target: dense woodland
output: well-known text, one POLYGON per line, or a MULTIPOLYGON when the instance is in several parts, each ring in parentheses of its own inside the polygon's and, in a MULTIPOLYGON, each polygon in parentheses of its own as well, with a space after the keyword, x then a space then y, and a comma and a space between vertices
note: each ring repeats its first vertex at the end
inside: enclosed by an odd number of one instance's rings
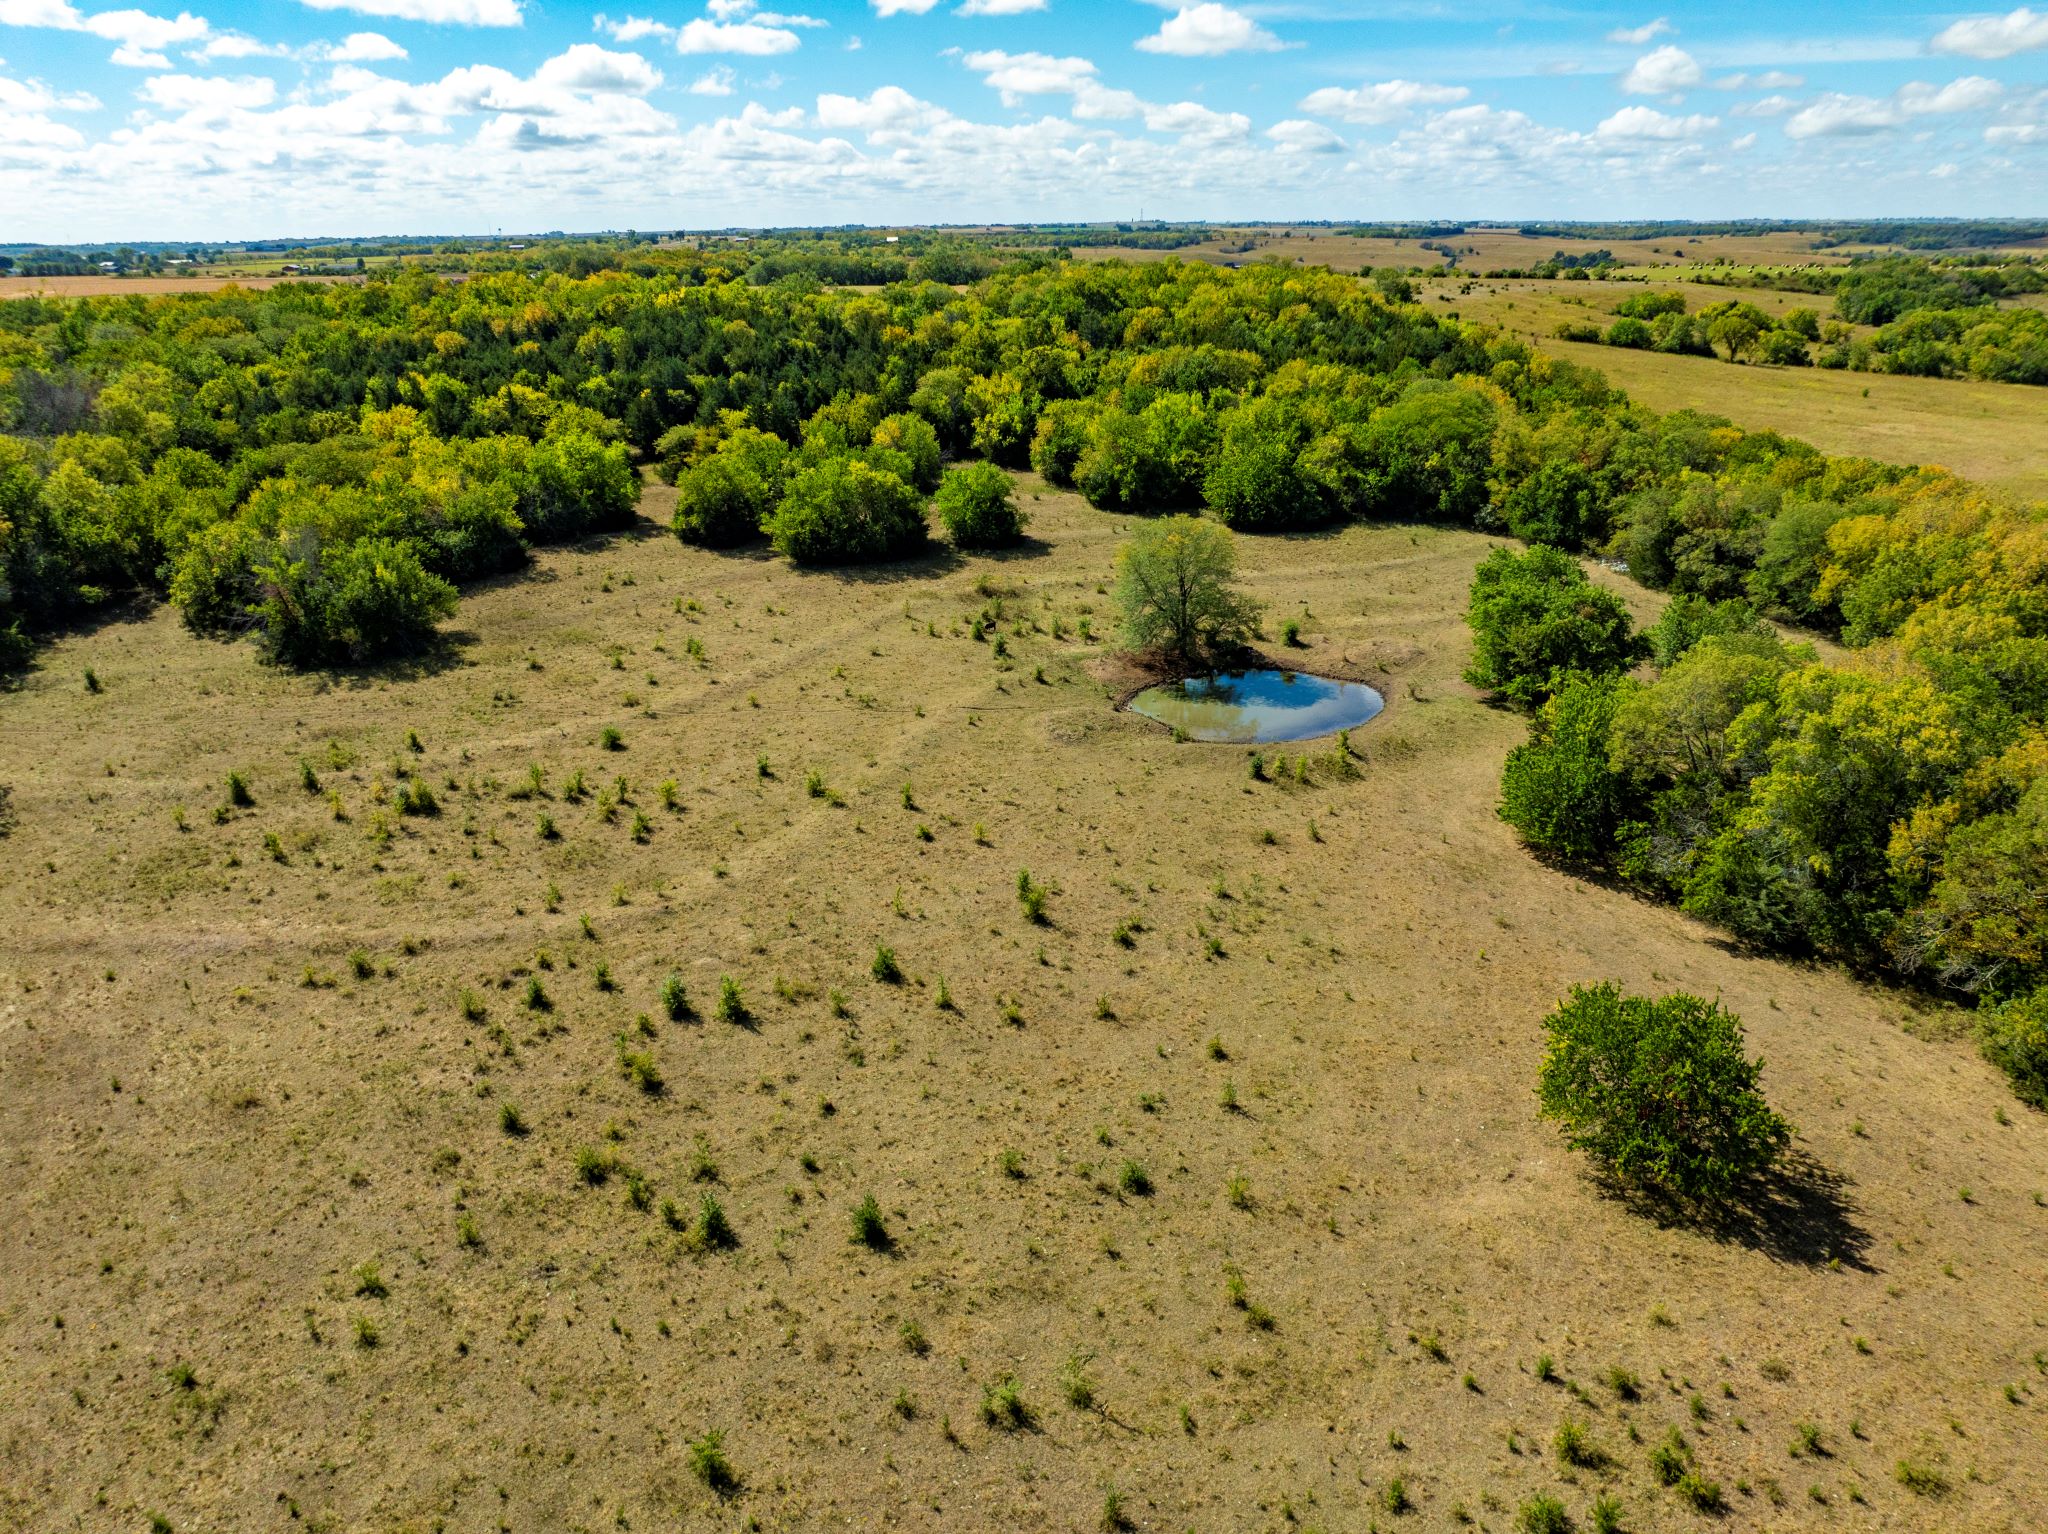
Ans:
MULTIPOLYGON (((1021 261, 963 290, 928 279, 853 294, 824 289, 798 249, 740 253, 661 250, 602 257, 599 271, 484 271, 459 282, 407 270, 358 284, 0 304, 0 634, 15 665, 31 660, 36 635, 144 591, 167 596, 198 634, 253 634, 276 663, 352 667, 429 643, 463 583, 519 568, 532 545, 584 538, 634 520, 639 458, 678 486, 677 535, 717 547, 767 539, 801 565, 903 557, 919 550, 948 458, 1034 469, 1107 511, 1148 514, 1199 507, 1241 534, 1283 534, 1365 517, 1501 531, 1544 548, 1495 556, 1475 587, 1476 681, 1534 710, 1531 742, 1508 763, 1504 812, 1538 848, 1611 868, 1759 945, 1835 956, 1987 1001, 1993 1051, 2037 1100, 2048 1082, 2048 521, 1941 471, 1829 458, 1800 443, 1691 412, 1656 417, 1589 372, 1326 271, 1021 261), (1648 637, 1552 549, 1605 552, 1677 600, 1648 637), (1841 661, 1779 637, 1772 621, 1841 640, 1841 661)), ((1015 536, 998 487, 963 480, 943 498, 963 542, 1015 536)))

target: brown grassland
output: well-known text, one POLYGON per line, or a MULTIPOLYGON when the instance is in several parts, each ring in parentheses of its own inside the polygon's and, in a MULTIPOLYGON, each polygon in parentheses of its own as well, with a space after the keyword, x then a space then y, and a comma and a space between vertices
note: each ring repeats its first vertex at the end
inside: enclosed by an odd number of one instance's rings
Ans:
POLYGON ((0 708, 0 781, 13 789, 1 955, 0 1528, 213 1530, 1004 1529, 1316 1530, 1511 1528, 1529 1496, 1556 1493, 1585 1530, 1596 1495, 1618 1496, 1628 1530, 2039 1530, 2048 1471, 2048 1117, 2022 1108, 1942 1006, 1734 948, 1681 914, 1534 861, 1493 814, 1500 761, 1524 726, 1465 686, 1464 592, 1486 538, 1388 525, 1239 544, 1270 621, 1303 615, 1302 666, 1376 677, 1391 701, 1344 762, 1319 741, 1254 782, 1243 749, 1182 744, 1114 707, 1105 589, 1123 522, 1024 478, 1035 542, 1023 552, 832 575, 682 547, 653 521, 465 596, 444 655, 406 672, 298 677, 189 634, 160 606, 60 638, 0 708), (1663 1221, 1603 1189, 1533 1111, 1542 1015, 1573 981, 1719 995, 1746 1020, 1770 1096, 1800 1129, 1795 1173, 1718 1229, 1663 1221), (1722 1506, 1701 1512, 1653 1474, 1648 1453, 1675 1427, 1722 1506), (722 1432, 730 1485, 693 1473, 691 1441, 722 1432), (851 1212, 872 1194, 889 1244, 855 1244, 851 1212), (737 1244, 698 1239, 703 1194, 722 1205, 737 1244), (1019 909, 1019 870, 1050 890, 1044 925, 1019 909), (405 778, 431 786, 438 814, 394 811, 405 778), (1573 1465, 1553 1445, 1568 1418, 1590 1443, 1573 1465), (740 986, 745 1017, 719 1016, 721 976, 740 986), (658 993, 674 972, 689 1004, 673 1018, 658 993))

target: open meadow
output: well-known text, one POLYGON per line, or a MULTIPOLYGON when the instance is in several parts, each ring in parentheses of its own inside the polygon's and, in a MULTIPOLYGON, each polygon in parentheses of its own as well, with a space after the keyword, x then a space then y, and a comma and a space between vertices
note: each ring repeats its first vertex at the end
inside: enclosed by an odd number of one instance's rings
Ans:
MULTIPOLYGON (((1555 1493, 1581 1526, 1612 1495, 1628 1530, 2038 1530, 2048 1381, 2048 1117, 2020 1106, 1947 1008, 1740 948, 1674 909, 1547 867, 1494 816, 1501 762, 1525 724, 1466 685, 1465 588, 1492 539, 1451 529, 1379 524, 1239 543, 1269 634, 1298 617, 1304 667, 1372 681, 1389 703, 1342 757, 1328 740, 1281 752, 1257 780, 1242 748, 1185 744, 1119 710, 1106 584, 1129 522, 1023 475, 1032 540, 1019 551, 804 574, 764 552, 711 553, 666 535, 671 491, 651 487, 632 531, 560 549, 468 593, 439 653, 389 671, 290 673, 145 604, 58 636, 0 706, 9 911, 0 928, 0 1121, 8 1125, 0 1304, 0 1528, 389 1530, 1510 1528, 1529 1497, 1555 1493), (1744 1019, 1772 1102, 1798 1126, 1792 1174, 1716 1229, 1662 1225, 1603 1188, 1534 1111, 1542 1017, 1570 983, 1599 978, 1720 997, 1744 1019), (1666 1486, 1680 1461, 1721 1488, 1707 1511, 1666 1486), (1042 923, 1017 898, 1023 870, 1047 894, 1042 923)), ((1770 425, 1749 368, 1601 352, 1601 366, 1667 361, 1699 405, 1770 425)), ((1809 375, 1796 383, 1888 390, 1920 381, 1809 375)), ((1663 600, 1598 570, 1646 618, 1663 600)))

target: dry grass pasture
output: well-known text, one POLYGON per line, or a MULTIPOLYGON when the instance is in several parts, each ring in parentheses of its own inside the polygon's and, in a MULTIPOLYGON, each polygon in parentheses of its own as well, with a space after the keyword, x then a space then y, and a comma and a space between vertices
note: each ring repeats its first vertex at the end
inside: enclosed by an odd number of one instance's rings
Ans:
POLYGON ((1510 1529, 1530 1496, 1557 1494, 1582 1530, 1609 1494, 1631 1530, 2038 1530, 2048 1457, 2048 1119, 2021 1108, 1940 1007, 1732 948, 1682 915, 1534 862, 1492 813, 1499 763, 1523 725, 1464 686, 1463 592, 1486 539, 1419 527, 1242 542, 1250 586, 1306 634, 1300 665, 1375 678, 1391 700, 1346 770, 1317 742, 1254 782, 1243 749, 1184 745, 1113 707, 1104 587, 1123 523, 1025 479, 1036 541, 1023 552, 832 575, 682 547, 654 523, 465 596, 445 656, 408 672, 296 677, 189 634, 161 607, 61 638, 0 708, 0 782, 13 790, 1 948, 0 1528, 214 1530, 1009 1529, 1299 1530, 1510 1529), (1725 1230, 1665 1225, 1604 1192, 1532 1111, 1542 1014, 1574 980, 1719 994, 1746 1019, 1772 1097, 1800 1128, 1798 1173, 1725 1230), (1660 1482, 1648 1454, 1675 1428, 1722 1503, 1702 1513, 1660 1482), (691 1443, 721 1432, 731 1485, 693 1473, 691 1443), (720 1202, 737 1244, 694 1240, 703 1195, 720 1202), (850 1214, 872 1194, 890 1244, 855 1244, 850 1214), (1050 891, 1044 926, 1019 910, 1021 869, 1050 891), (395 813, 401 781, 430 785, 438 814, 395 813), (1566 1420, 1584 1427, 1582 1464, 1553 1448, 1566 1420), (659 989, 675 973, 689 1006, 671 1018, 659 989), (726 975, 746 1015, 718 1015, 726 975))
POLYGON ((150 295, 213 292, 232 285, 261 291, 284 282, 330 282, 358 280, 352 277, 284 275, 272 270, 267 273, 254 270, 195 270, 191 276, 155 275, 8 276, 0 278, 0 299, 35 297, 58 299, 116 295, 150 295))
POLYGON ((1806 368, 1765 367, 1559 340, 1554 332, 1561 322, 1609 324, 1615 304, 1644 291, 1678 291, 1693 311, 1726 298, 1749 302, 1773 314, 1804 306, 1829 313, 1827 297, 1672 280, 1617 284, 1446 276, 1419 283, 1417 296, 1429 309, 1501 328, 1554 354, 1603 372, 1633 398, 1661 412, 1690 407, 1723 414, 1751 428, 1772 428, 1838 455, 1938 464, 2027 500, 2048 500, 2048 391, 2034 386, 1806 368))

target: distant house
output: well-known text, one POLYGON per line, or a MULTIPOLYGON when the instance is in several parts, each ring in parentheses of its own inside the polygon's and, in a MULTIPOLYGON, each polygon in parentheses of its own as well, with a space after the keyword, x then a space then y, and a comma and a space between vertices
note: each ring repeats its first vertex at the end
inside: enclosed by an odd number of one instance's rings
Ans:
POLYGON ((102 261, 97 264, 99 270, 105 273, 117 273, 120 269, 118 263, 113 261, 102 261))

